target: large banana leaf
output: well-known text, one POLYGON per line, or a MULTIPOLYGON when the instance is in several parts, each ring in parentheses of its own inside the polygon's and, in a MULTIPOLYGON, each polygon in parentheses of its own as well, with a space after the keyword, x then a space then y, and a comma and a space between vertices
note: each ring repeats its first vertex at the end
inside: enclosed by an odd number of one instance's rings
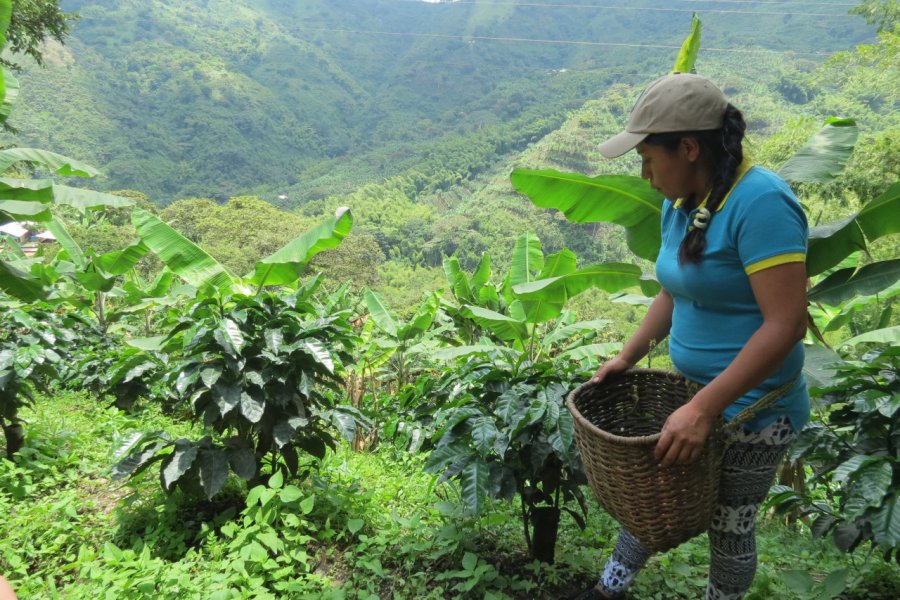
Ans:
POLYGON ((2 96, 2 102, 0 102, 0 123, 5 123, 11 114, 14 105, 17 99, 19 92, 19 86, 18 81, 13 75, 10 70, 4 67, 0 67, 0 73, 3 73, 0 77, 0 89, 5 88, 5 94, 0 93, 2 96))
POLYGON ((845 218, 810 230, 807 260, 807 272, 810 276, 818 274, 836 265, 847 256, 858 250, 865 250, 867 241, 872 242, 880 237, 900 232, 900 182, 896 182, 885 192, 870 202, 858 213, 845 218))
MULTIPOLYGON (((6 34, 11 18, 11 0, 0 0, 0 50, 6 45, 6 34)), ((5 101, 7 92, 4 80, 5 73, 0 75, 0 103, 5 101)), ((1 119, 4 123, 8 114, 1 119)))
POLYGON ((539 239, 532 232, 526 232, 518 238, 513 252, 512 261, 509 273, 509 283, 513 286, 530 281, 535 273, 542 271, 544 264, 544 257, 539 239))
POLYGON ((141 241, 137 240, 122 250, 109 252, 98 256, 94 261, 97 266, 108 273, 115 275, 121 275, 131 271, 144 256, 149 252, 149 248, 141 241))
POLYGON ((834 179, 844 168, 851 155, 858 137, 858 128, 852 119, 828 118, 823 127, 808 140, 806 144, 779 169, 778 174, 787 181, 793 183, 826 183, 834 179))
POLYGON ((681 48, 672 72, 689 73, 694 72, 695 62, 700 49, 702 24, 695 12, 692 18, 692 25, 691 32, 684 42, 681 48))
POLYGON ((53 183, 49 180, 25 180, 10 178, 0 178, 0 222, 11 220, 45 221, 50 219, 49 205, 53 200, 53 183))
POLYGON ((377 326, 383 331, 392 337, 396 337, 398 333, 398 327, 396 319, 391 314, 389 309, 386 304, 377 293, 367 289, 364 294, 364 298, 369 311, 370 315, 377 326))
POLYGON ((67 176, 93 177, 99 174, 98 170, 91 166, 81 162, 53 152, 30 148, 12 148, 0 151, 0 173, 4 172, 15 162, 23 161, 44 167, 60 175, 67 176))
POLYGON ((46 293, 39 279, 32 276, 15 268, 4 261, 0 261, 0 290, 17 299, 27 302, 33 302, 44 298, 46 293))
POLYGON ((631 287, 639 287, 641 283, 641 270, 637 266, 625 263, 608 263, 586 267, 562 276, 542 279, 514 286, 513 293, 522 301, 525 308, 527 322, 532 323, 544 322, 558 316, 569 299, 592 287, 597 287, 608 292, 614 292, 631 287))
POLYGON ((259 287, 290 284, 297 280, 305 269, 309 261, 319 252, 336 247, 351 230, 353 223, 352 213, 348 207, 341 207, 336 211, 335 215, 315 228, 299 236, 270 256, 263 259, 256 264, 253 274, 247 277, 248 281, 259 287))
POLYGON ((857 221, 864 234, 869 242, 884 236, 900 232, 900 182, 895 182, 888 190, 867 204, 858 214, 857 221))
POLYGON ((808 294, 809 300, 822 302, 831 306, 837 306, 854 297, 872 295, 888 288, 900 279, 900 259, 895 259, 870 264, 858 270, 851 268, 842 269, 833 273, 810 290, 808 294))
POLYGON ((467 305, 462 307, 461 312, 464 316, 473 320, 479 325, 490 331, 496 335, 501 339, 508 341, 516 341, 523 342, 528 339, 528 330, 525 322, 518 320, 490 310, 475 306, 467 305))
POLYGON ((79 269, 84 269, 88 262, 81 248, 68 232, 63 223, 55 218, 52 218, 47 224, 48 229, 55 236, 56 240, 68 254, 69 257, 79 269))
POLYGON ((183 236, 177 231, 150 213, 142 209, 135 209, 132 214, 132 221, 141 239, 148 248, 157 255, 168 268, 198 290, 209 287, 225 292, 232 291, 234 287, 234 278, 222 265, 195 244, 183 236))
POLYGON ((575 271, 577 267, 577 256, 571 250, 564 248, 559 252, 549 256, 545 260, 543 269, 536 279, 543 279, 565 275, 569 274, 575 271))
POLYGON ((490 283, 491 265, 490 255, 484 252, 478 266, 473 274, 470 282, 473 293, 480 293, 480 288, 490 283))
POLYGON ((440 299, 437 293, 430 293, 418 308, 409 323, 399 328, 397 333, 400 340, 405 341, 412 339, 424 333, 431 326, 440 303, 440 299))
POLYGON ((873 331, 866 332, 843 342, 843 344, 850 345, 855 345, 861 343, 877 343, 893 345, 900 345, 900 326, 894 326, 873 331))
POLYGON ((82 210, 99 207, 109 207, 118 208, 132 206, 134 201, 123 197, 87 189, 55 184, 53 187, 54 203, 71 206, 77 209, 82 210))
POLYGON ((459 303, 470 303, 474 301, 471 287, 465 273, 462 270, 457 257, 454 255, 449 257, 445 257, 443 261, 443 267, 447 281, 453 294, 459 303))
POLYGON ((527 195, 534 204, 542 208, 554 208, 563 212, 569 220, 577 223, 596 222, 610 222, 626 227, 626 241, 629 247, 637 256, 653 261, 657 256, 661 242, 660 221, 663 197, 640 177, 617 175, 603 175, 592 178, 579 174, 561 172, 553 170, 519 170, 512 171, 511 182, 518 192, 527 195))

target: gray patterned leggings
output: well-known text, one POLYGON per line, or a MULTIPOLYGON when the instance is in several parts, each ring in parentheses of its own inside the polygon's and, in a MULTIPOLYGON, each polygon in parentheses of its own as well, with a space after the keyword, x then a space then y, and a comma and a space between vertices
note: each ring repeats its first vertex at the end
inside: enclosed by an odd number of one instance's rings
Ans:
MULTIPOLYGON (((796 435, 786 418, 782 417, 758 433, 738 429, 732 436, 732 440, 723 459, 719 498, 708 533, 710 542, 710 569, 706 600, 740 600, 749 589, 755 574, 757 562, 755 525, 758 509, 767 494, 782 456, 796 435)), ((629 586, 651 555, 631 534, 622 529, 613 552, 600 578, 598 586, 611 595, 621 593, 629 586)))

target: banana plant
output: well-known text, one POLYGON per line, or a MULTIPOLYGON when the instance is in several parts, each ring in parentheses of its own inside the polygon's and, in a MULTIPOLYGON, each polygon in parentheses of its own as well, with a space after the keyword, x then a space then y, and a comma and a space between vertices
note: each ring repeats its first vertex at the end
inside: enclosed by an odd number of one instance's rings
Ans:
POLYGON ((284 286, 296 283, 312 258, 320 252, 337 246, 352 228, 353 218, 349 207, 340 207, 334 215, 315 228, 299 236, 271 255, 257 262, 253 271, 242 277, 235 276, 205 251, 176 230, 147 211, 136 209, 132 215, 132 221, 143 244, 153 252, 173 273, 198 290, 201 295, 226 295, 238 293, 247 294, 259 293, 268 286, 284 286))
POLYGON ((372 356, 373 363, 383 364, 389 362, 393 368, 393 377, 398 387, 402 387, 410 382, 414 374, 411 359, 423 348, 418 344, 433 323, 440 304, 439 295, 434 292, 427 294, 410 319, 404 322, 395 316, 381 297, 374 291, 367 289, 364 293, 364 299, 371 318, 377 328, 384 334, 384 338, 374 340, 374 345, 379 351, 372 356))

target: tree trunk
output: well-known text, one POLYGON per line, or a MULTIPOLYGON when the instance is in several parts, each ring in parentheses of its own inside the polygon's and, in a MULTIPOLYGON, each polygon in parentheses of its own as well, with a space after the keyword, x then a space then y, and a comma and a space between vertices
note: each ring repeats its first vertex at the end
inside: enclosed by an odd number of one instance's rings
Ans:
POLYGON ((14 455, 24 446, 25 437, 24 430, 19 422, 17 421, 8 424, 2 421, 2 427, 6 441, 6 455, 9 460, 13 460, 14 455))
POLYGON ((531 518, 533 528, 532 545, 532 556, 537 560, 550 564, 554 564, 555 548, 557 541, 560 512, 559 508, 550 506, 532 507, 531 518))

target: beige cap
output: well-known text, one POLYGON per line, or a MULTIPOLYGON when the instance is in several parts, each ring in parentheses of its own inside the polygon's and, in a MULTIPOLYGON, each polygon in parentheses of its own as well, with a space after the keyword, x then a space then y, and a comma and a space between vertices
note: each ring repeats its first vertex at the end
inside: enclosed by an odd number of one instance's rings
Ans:
POLYGON ((636 146, 650 134, 674 132, 712 130, 722 128, 728 102, 721 90, 709 80, 699 75, 683 73, 675 73, 656 79, 647 86, 632 109, 625 131, 600 144, 598 149, 607 159, 621 156, 636 146))

